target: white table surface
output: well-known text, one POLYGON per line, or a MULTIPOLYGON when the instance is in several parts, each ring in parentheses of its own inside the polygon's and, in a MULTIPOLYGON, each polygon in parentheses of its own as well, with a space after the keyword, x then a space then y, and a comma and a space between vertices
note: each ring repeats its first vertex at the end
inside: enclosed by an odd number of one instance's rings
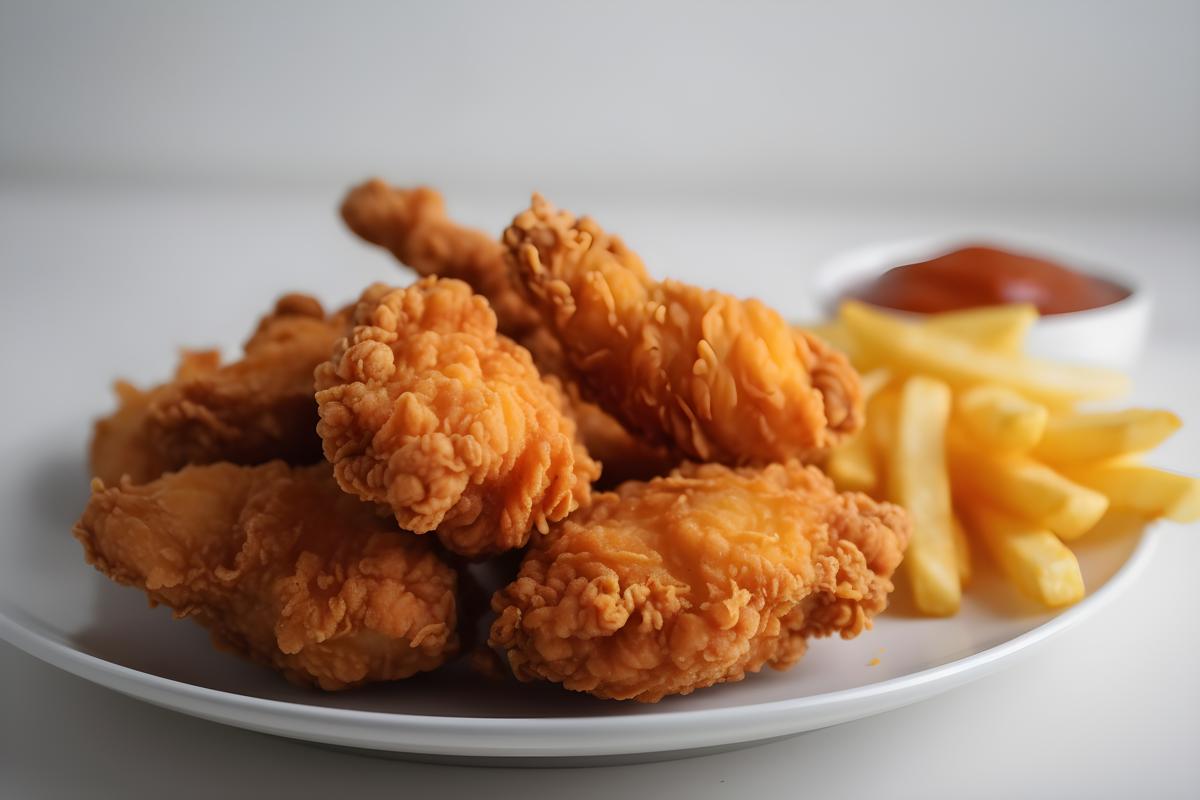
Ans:
MULTIPOLYGON (((349 795, 532 797, 752 796, 859 797, 1195 797, 1200 790, 1200 644, 1200 527, 1162 526, 1157 551, 1145 573, 1119 600, 1005 671, 915 706, 768 745, 678 762, 572 770, 491 769, 437 766, 361 757, 221 726, 151 707, 56 670, 5 644, 0 644, 0 797, 324 797, 349 795)), ((50 316, 80 326, 81 351, 70 364, 84 398, 42 398, 103 412, 110 403, 106 387, 116 372, 140 381, 161 378, 182 343, 234 345, 251 319, 285 288, 312 291, 332 303, 349 297, 370 280, 396 277, 384 255, 359 246, 341 229, 333 213, 339 187, 178 190, 105 186, 16 186, 0 187, 0 324, 7 364, 19 363, 17 348, 36 346, 37 330, 50 316)), ((790 315, 809 312, 805 291, 816 263, 840 249, 873 241, 966 229, 995 234, 1016 234, 1134 272, 1158 293, 1159 302, 1150 352, 1136 374, 1139 400, 1174 407, 1189 424, 1155 459, 1164 466, 1200 473, 1200 313, 1200 222, 1196 209, 820 208, 716 197, 708 201, 605 197, 581 192, 558 202, 593 212, 641 251, 653 271, 769 299, 790 315)), ((498 229, 523 199, 475 197, 457 204, 466 219, 498 229)), ((0 404, 9 420, 37 387, 10 373, 0 404)))

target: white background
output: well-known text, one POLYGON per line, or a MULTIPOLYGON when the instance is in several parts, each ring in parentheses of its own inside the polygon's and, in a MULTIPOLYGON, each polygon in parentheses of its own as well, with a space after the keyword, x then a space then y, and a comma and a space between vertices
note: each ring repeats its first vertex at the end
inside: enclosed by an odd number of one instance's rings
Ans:
MULTIPOLYGON (((1153 343, 1138 376, 1145 391, 1182 412, 1191 425, 1161 456, 1163 465, 1200 473, 1200 385, 1195 378, 1200 278, 1200 3, 491 4, 369 4, 0 3, 0 314, 24 326, 3 347, 37 348, 39 325, 70 325, 109 348, 100 359, 46 352, 74 374, 79 395, 45 397, 15 374, 7 377, 3 417, 12 423, 29 401, 105 411, 110 377, 160 378, 180 344, 231 344, 268 297, 295 287, 336 303, 393 268, 340 229, 333 211, 344 185, 372 173, 448 187, 452 209, 471 222, 498 230, 534 187, 622 232, 656 271, 768 299, 790 315, 804 314, 814 265, 850 245, 966 227, 1039 241, 1134 274, 1158 294, 1153 343), (93 304, 66 322, 54 314, 63 296, 93 304)), ((472 770, 370 760, 249 734, 147 707, 69 677, 0 644, 0 797, 412 794, 570 796, 1194 796, 1200 781, 1198 532, 1164 527, 1155 561, 1123 600, 1010 671, 913 708, 746 751, 669 764, 581 771, 472 770)))
POLYGON ((843 3, 699 2, 308 3, 54 2, 4 3, 0 28, 0 168, 6 176, 109 177, 213 182, 322 181, 338 184, 375 171, 400 179, 517 190, 600 184, 634 195, 651 189, 780 194, 861 202, 875 197, 1113 202, 1200 200, 1199 6, 1194 2, 847 2, 843 3))

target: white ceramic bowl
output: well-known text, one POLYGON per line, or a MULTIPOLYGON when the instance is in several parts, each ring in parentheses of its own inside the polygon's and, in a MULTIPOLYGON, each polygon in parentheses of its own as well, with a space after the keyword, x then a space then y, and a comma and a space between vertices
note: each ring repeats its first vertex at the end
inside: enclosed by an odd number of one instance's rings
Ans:
POLYGON ((1011 241, 999 241, 987 236, 944 236, 919 238, 864 247, 837 256, 824 264, 817 274, 817 294, 822 311, 832 315, 848 290, 881 274, 894 267, 926 260, 968 245, 983 244, 1019 252, 1033 253, 1094 276, 1109 280, 1130 290, 1130 296, 1113 304, 1090 310, 1041 317, 1030 331, 1026 350, 1035 357, 1125 369, 1135 364, 1145 347, 1151 315, 1152 299, 1146 289, 1128 276, 1104 268, 1096 269, 1067 254, 1057 253, 1011 241))

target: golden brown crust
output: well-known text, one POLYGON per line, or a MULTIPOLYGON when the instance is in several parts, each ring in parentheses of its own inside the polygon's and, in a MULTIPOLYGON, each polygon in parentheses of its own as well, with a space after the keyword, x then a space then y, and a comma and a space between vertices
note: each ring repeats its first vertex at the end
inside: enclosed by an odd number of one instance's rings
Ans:
POLYGON ((884 607, 910 531, 902 509, 858 495, 838 494, 823 473, 794 462, 760 469, 686 464, 670 476, 645 483, 626 483, 617 492, 594 495, 591 506, 556 525, 529 550, 516 580, 493 597, 492 645, 505 650, 515 675, 522 680, 541 678, 602 697, 651 701, 740 678, 765 666, 788 667, 803 654, 807 636, 857 636, 884 607))
POLYGON ((341 487, 363 499, 389 505, 402 527, 421 533, 436 530, 446 547, 469 557, 480 557, 524 545, 533 529, 542 530, 586 501, 599 469, 576 438, 574 423, 564 413, 564 401, 558 389, 540 378, 528 352, 496 332, 496 318, 486 301, 461 281, 429 277, 403 290, 378 284, 367 289, 355 310, 353 332, 337 344, 331 360, 317 368, 318 430, 341 487))
POLYGON ((443 198, 439 192, 429 187, 406 189, 393 187, 376 177, 352 189, 343 201, 341 212, 344 220, 354 233, 367 241, 388 249, 397 259, 423 276, 437 276, 464 281, 477 293, 487 298, 497 317, 500 332, 518 340, 540 326, 540 319, 511 284, 503 247, 496 238, 481 231, 458 225, 446 216, 443 198))
POLYGON ((319 302, 307 295, 291 294, 281 298, 246 343, 242 360, 221 366, 216 352, 185 353, 173 380, 144 392, 122 381, 116 387, 120 402, 117 412, 97 423, 91 448, 92 473, 113 485, 125 474, 135 482, 144 482, 186 465, 226 461, 250 465, 277 458, 296 464, 313 463, 321 459, 320 441, 316 434, 317 413, 311 375, 317 364, 327 359, 337 339, 345 333, 346 312, 326 316, 319 302))
MULTIPOLYGON (((567 389, 571 389, 558 339, 542 323, 538 313, 513 286, 504 248, 498 240, 476 230, 459 225, 445 215, 443 199, 436 190, 426 187, 407 189, 393 187, 376 178, 352 189, 342 203, 342 217, 359 237, 390 250, 396 258, 421 274, 461 279, 486 298, 497 315, 499 332, 513 339, 529 351, 542 376, 561 376, 567 389)), ((594 457, 605 465, 601 484, 611 487, 627 479, 643 479, 666 473, 678 460, 663 448, 648 445, 635 438, 596 405, 575 398, 571 398, 581 437, 594 457)))
POLYGON ((83 545, 89 563, 115 581, 145 590, 153 603, 169 605, 178 617, 191 617, 211 631, 215 643, 282 672, 292 680, 333 691, 366 682, 398 679, 437 667, 457 651, 455 572, 439 560, 427 543, 399 530, 369 507, 340 492, 327 464, 298 469, 275 461, 255 468, 224 463, 186 468, 140 486, 124 481, 110 488, 97 478, 90 503, 73 532, 83 545))
MULTIPOLYGON (((558 381, 568 402, 569 411, 576 424, 579 436, 590 456, 601 464, 601 475, 596 487, 608 490, 630 480, 646 480, 666 474, 679 464, 680 458, 669 448, 652 446, 633 436, 617 421, 595 404, 581 398, 577 385, 570 381, 558 381)), ((555 381, 560 380, 552 376, 546 380, 555 381)))
POLYGON ((756 300, 744 301, 674 281, 652 281, 636 254, 588 218, 577 219, 535 196, 530 209, 518 215, 503 236, 516 274, 564 350, 564 359, 588 396, 632 431, 653 444, 668 445, 695 459, 733 464, 764 463, 811 457, 814 451, 835 443, 862 426, 862 401, 857 375, 844 357, 813 338, 793 331, 775 312, 756 300))

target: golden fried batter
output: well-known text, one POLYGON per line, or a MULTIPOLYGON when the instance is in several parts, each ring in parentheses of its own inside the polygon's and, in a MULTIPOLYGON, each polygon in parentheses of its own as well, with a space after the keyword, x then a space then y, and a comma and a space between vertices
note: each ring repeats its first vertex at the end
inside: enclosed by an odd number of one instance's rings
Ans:
POLYGON ((468 557, 481 557, 524 545, 533 528, 542 531, 586 501, 599 469, 576 438, 575 424, 564 412, 564 399, 556 387, 541 379, 527 351, 496 332, 496 317, 486 301, 461 281, 429 277, 403 290, 377 284, 367 289, 355 310, 351 335, 337 343, 332 359, 316 369, 316 382, 320 419, 318 430, 341 487, 361 498, 389 505, 403 528, 421 533, 436 530, 445 546, 468 557))
POLYGON ((565 360, 587 396, 649 443, 670 445, 694 459, 732 464, 765 463, 810 457, 813 451, 835 443, 862 426, 862 404, 858 377, 846 359, 812 336, 792 330, 774 311, 756 300, 743 300, 673 281, 657 282, 650 278, 637 255, 587 217, 578 220, 535 195, 530 209, 518 215, 503 235, 512 263, 529 296, 562 346, 565 360))
MULTIPOLYGON (((575 383, 559 381, 559 385, 567 399, 570 413, 576 424, 579 438, 585 446, 590 456, 601 464, 601 475, 597 488, 613 488, 628 480, 646 480, 667 474, 681 461, 669 448, 652 446, 633 436, 618 422, 595 404, 582 399, 575 383)), ((546 380, 557 381, 552 375, 546 380)))
POLYGON ((531 547, 514 582, 493 597, 492 645, 505 650, 515 675, 522 680, 540 678, 601 697, 649 701, 740 678, 766 665, 785 669, 802 656, 807 636, 857 636, 884 607, 910 531, 903 510, 861 495, 839 494, 820 471, 794 462, 760 469, 688 464, 670 476, 645 483, 627 483, 614 493, 593 495, 592 505, 558 524, 531 547))
POLYGON ((178 617, 190 617, 211 631, 215 644, 280 671, 291 680, 333 691, 365 682, 395 680, 437 667, 457 651, 455 572, 439 560, 425 541, 399 530, 371 507, 340 492, 327 464, 295 469, 277 461, 251 468, 223 463, 185 468, 141 486, 126 481, 108 488, 97 478, 90 503, 73 531, 83 545, 89 563, 115 581, 146 590, 152 605, 167 604, 178 617))
POLYGON ((343 201, 341 211, 344 220, 353 232, 365 240, 388 249, 397 259, 423 276, 436 276, 461 280, 488 300, 497 315, 499 332, 519 340, 540 325, 540 317, 511 285, 503 248, 495 236, 456 224, 446 216, 443 198, 439 192, 429 187, 406 189, 392 187, 376 177, 352 189, 343 201))
MULTIPOLYGON (((427 187, 404 189, 392 187, 378 178, 353 188, 342 203, 342 216, 354 233, 372 243, 383 246, 420 274, 461 279, 486 298, 497 315, 499 332, 512 338, 529 351, 542 375, 563 377, 566 371, 559 341, 541 322, 539 313, 513 288, 504 246, 481 231, 461 226, 446 217, 441 193, 427 187)), ((590 453, 604 465, 603 484, 611 487, 627 479, 642 479, 666 473, 679 459, 668 455, 664 448, 650 446, 631 436, 619 423, 594 404, 571 397, 580 434, 590 453)))
POLYGON ((316 434, 317 410, 313 395, 312 369, 328 358, 336 341, 346 332, 346 312, 326 316, 318 300, 304 295, 293 294, 282 297, 246 343, 243 359, 221 367, 216 352, 185 353, 173 380, 144 392, 123 381, 116 385, 120 406, 114 414, 97 422, 91 448, 92 473, 113 485, 125 474, 135 482, 144 482, 186 465, 226 461, 251 465, 278 458, 297 464, 313 463, 321 459, 320 441, 316 434))
MULTIPOLYGON (((151 434, 149 421, 156 399, 164 394, 169 383, 144 392, 127 381, 119 380, 113 386, 119 402, 117 410, 109 416, 96 421, 89 451, 91 473, 108 483, 115 483, 125 476, 136 483, 145 482, 187 464, 182 455, 173 454, 151 434)), ((182 382, 217 370, 220 358, 216 351, 184 351, 172 382, 182 382)))

